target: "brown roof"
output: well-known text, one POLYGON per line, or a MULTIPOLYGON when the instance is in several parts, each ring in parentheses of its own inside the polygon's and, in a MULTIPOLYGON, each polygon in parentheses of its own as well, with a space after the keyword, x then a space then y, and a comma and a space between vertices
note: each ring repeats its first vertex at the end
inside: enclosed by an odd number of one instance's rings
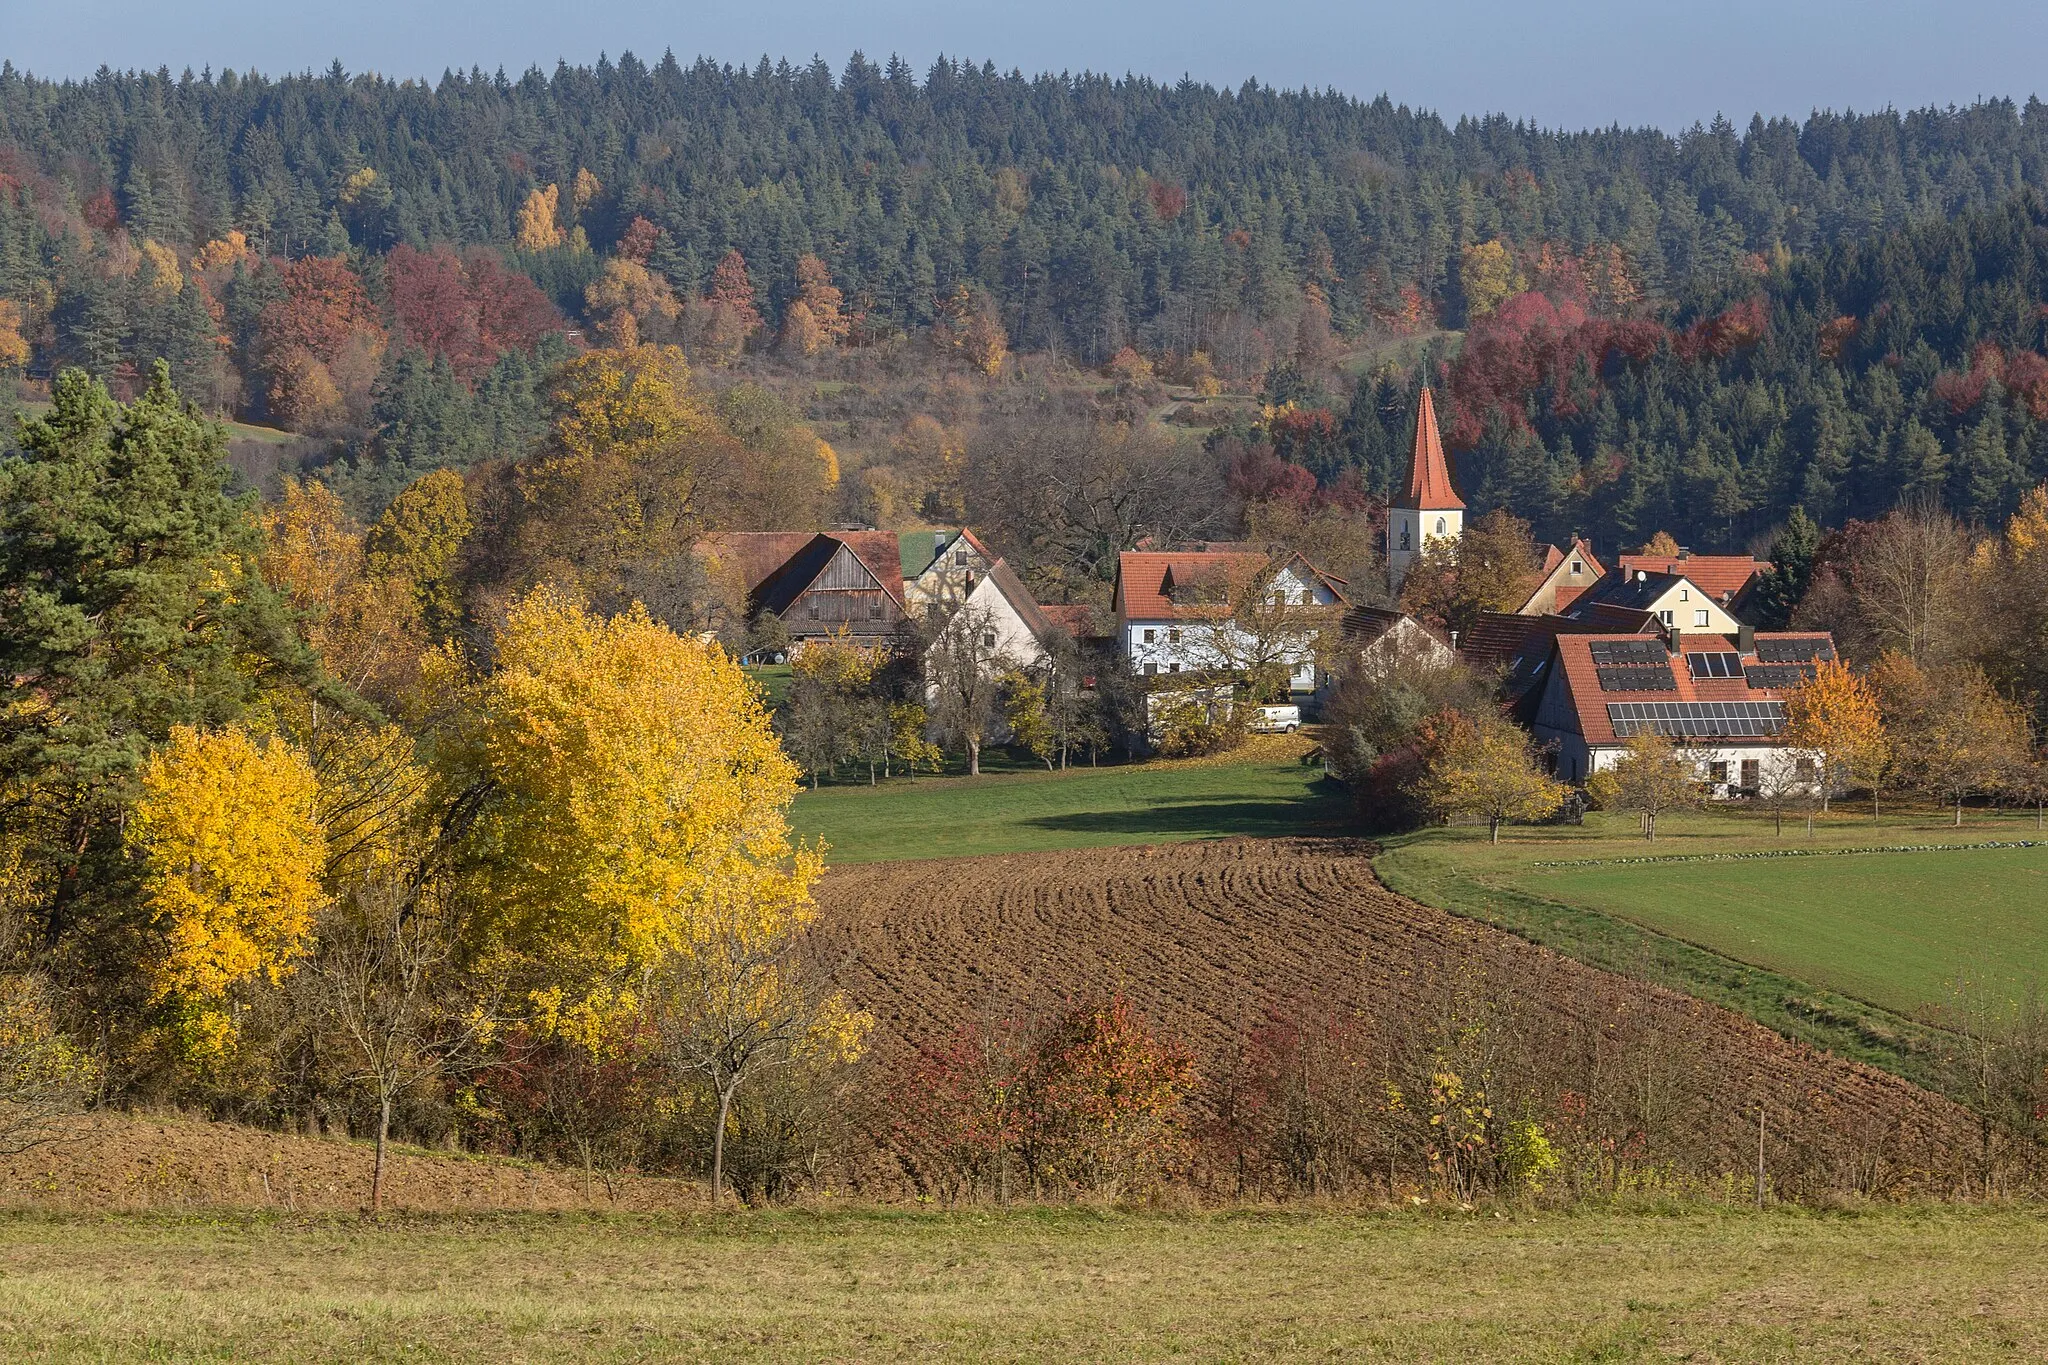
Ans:
POLYGON ((783 614, 808 590, 843 546, 852 552, 901 611, 904 605, 904 589, 898 541, 895 532, 823 532, 810 536, 799 549, 752 589, 752 608, 783 614))
POLYGON ((700 553, 717 557, 723 562, 737 564, 744 578, 746 590, 750 594, 813 540, 818 533, 798 531, 794 532, 730 532, 708 533, 697 542, 700 553))
POLYGON ((1405 508, 1462 509, 1465 505, 1453 488, 1438 428, 1431 391, 1426 386, 1421 390, 1408 482, 1402 494, 1392 505, 1405 508))
POLYGON ((1684 576, 1718 602, 1728 602, 1740 597, 1770 565, 1746 555, 1663 555, 1626 554, 1619 556, 1619 568, 1624 576, 1632 578, 1637 571, 1684 576))
POLYGON ((1360 605, 1347 610, 1342 620, 1341 631, 1344 642, 1349 645, 1360 647, 1368 646, 1383 637, 1403 620, 1413 620, 1416 625, 1448 648, 1449 643, 1438 630, 1417 618, 1398 610, 1360 605))
POLYGON ((1049 623, 1079 640, 1102 637, 1105 633, 1100 618, 1102 614, 1095 606, 1084 604, 1040 604, 1039 610, 1049 623))
MULTIPOLYGON (((1691 702, 1784 700, 1792 688, 1752 686, 1746 671, 1739 677, 1694 679, 1684 654, 1718 652, 1742 654, 1745 666, 1758 663, 1754 647, 1744 652, 1737 638, 1703 632, 1679 634, 1679 655, 1667 654, 1660 666, 1670 672, 1675 689, 1657 692, 1604 690, 1591 651, 1596 642, 1642 638, 1623 634, 1558 634, 1553 649, 1568 685, 1580 732, 1591 746, 1612 746, 1623 742, 1614 732, 1607 710, 1608 702, 1691 702)), ((1755 641, 1806 639, 1826 641, 1832 651, 1831 636, 1815 632, 1756 633, 1755 641)), ((1755 740, 1715 739, 1714 744, 1737 745, 1775 742, 1755 740)))

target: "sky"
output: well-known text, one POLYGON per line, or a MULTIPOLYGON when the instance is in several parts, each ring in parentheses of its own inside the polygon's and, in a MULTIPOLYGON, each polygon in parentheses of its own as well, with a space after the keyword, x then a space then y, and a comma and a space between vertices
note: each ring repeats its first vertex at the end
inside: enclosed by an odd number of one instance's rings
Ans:
POLYGON ((45 77, 86 77, 99 67, 297 71, 341 61, 347 70, 435 78, 447 67, 520 70, 631 52, 652 63, 667 48, 683 60, 825 59, 837 71, 855 49, 878 61, 899 53, 921 72, 940 53, 1032 72, 1088 69, 1236 86, 1248 78, 1283 88, 1326 87, 1457 115, 1499 112, 1556 127, 1652 124, 1675 132, 1723 113, 1742 125, 1753 111, 1802 118, 1813 110, 1966 104, 1980 97, 2048 95, 2048 0, 1547 0, 1406 0, 1233 0, 1092 0, 868 0, 613 0, 596 7, 563 0, 259 0, 0 0, 0 57, 45 77))

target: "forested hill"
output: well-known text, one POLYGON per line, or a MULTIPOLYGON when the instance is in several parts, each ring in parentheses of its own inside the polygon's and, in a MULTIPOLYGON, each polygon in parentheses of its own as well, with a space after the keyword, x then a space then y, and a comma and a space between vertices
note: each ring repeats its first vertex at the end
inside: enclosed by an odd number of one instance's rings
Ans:
MULTIPOLYGON (((743 253, 775 324, 804 253, 823 256, 848 298, 880 325, 925 325, 956 284, 974 282, 994 295, 1013 345, 1103 360, 1128 342, 1150 351, 1220 350, 1232 325, 1290 312, 1304 282, 1320 286, 1342 331, 1382 318, 1463 320, 1458 253, 1483 240, 1619 247, 1620 292, 1662 298, 1724 283, 1752 253, 1799 252, 1915 220, 1945 217, 2048 182, 2048 119, 2039 103, 1989 102, 1958 110, 1725 123, 1671 137, 1649 129, 1559 133, 1496 117, 1446 124, 1433 114, 1333 94, 1014 73, 942 60, 920 78, 901 62, 738 68, 665 59, 652 68, 632 58, 520 77, 447 74, 435 85, 363 75, 115 74, 56 84, 0 67, 0 187, 28 185, 38 210, 0 194, 0 295, 23 299, 59 281, 63 211, 114 214, 133 236, 184 248, 241 230, 259 252, 289 257, 355 248, 374 257, 400 243, 510 244, 533 190, 585 180, 575 223, 602 253, 641 215, 663 231, 654 262, 678 290, 697 291, 729 248, 743 253)), ((585 281, 556 265, 534 271, 558 299, 574 300, 585 281)))
MULTIPOLYGON (((1903 501, 1929 499, 1970 522, 2002 523, 2026 490, 2048 479, 2048 200, 2029 191, 2008 204, 1801 256, 1665 323, 1594 316, 1568 296, 1525 291, 1474 322, 1447 371, 1446 429, 1460 454, 1457 470, 1476 507, 1509 506, 1551 537, 1585 530, 1622 545, 1668 528, 1702 546, 1740 548, 1801 504, 1823 524, 1875 518, 1903 501)), ((1353 448, 1395 452, 1409 425, 1404 394, 1383 383, 1361 386, 1350 410, 1353 448)))

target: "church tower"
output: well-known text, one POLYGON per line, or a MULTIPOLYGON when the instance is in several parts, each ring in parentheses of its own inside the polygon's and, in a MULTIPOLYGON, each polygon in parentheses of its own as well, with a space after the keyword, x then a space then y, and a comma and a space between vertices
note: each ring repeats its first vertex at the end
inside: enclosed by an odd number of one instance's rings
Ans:
POLYGON ((1461 534, 1465 505, 1454 491, 1441 442, 1430 388, 1421 390, 1409 475, 1404 490, 1394 499, 1388 511, 1386 557, 1390 585, 1397 591, 1424 546, 1431 540, 1448 539, 1455 543, 1461 534))

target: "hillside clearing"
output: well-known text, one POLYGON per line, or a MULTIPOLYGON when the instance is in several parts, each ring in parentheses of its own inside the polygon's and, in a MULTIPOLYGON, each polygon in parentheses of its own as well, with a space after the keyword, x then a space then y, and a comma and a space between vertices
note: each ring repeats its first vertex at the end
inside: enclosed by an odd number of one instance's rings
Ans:
POLYGON ((1299 759, 1308 745, 1298 737, 1273 736, 1250 744, 1230 761, 1157 762, 1051 772, 986 773, 979 778, 899 779, 880 787, 848 786, 801 793, 792 810, 791 825, 803 838, 824 838, 834 864, 1185 841, 1233 836, 1279 837, 1340 831, 1349 813, 1341 792, 1299 759))
POLYGON ((384 1222, 11 1218, 0 1222, 0 1327, 15 1357, 59 1361, 119 1359, 555 1361, 988 1359, 992 1360, 1271 1359, 1659 1360, 2028 1359, 2048 1349, 2048 1292, 2037 1270, 2048 1249, 2048 1224, 2030 1212, 1910 1208, 1843 1215, 1595 1212, 1528 1216, 1373 1214, 1110 1215, 1081 1211, 960 1214, 791 1213, 691 1219, 502 1217, 384 1222))

